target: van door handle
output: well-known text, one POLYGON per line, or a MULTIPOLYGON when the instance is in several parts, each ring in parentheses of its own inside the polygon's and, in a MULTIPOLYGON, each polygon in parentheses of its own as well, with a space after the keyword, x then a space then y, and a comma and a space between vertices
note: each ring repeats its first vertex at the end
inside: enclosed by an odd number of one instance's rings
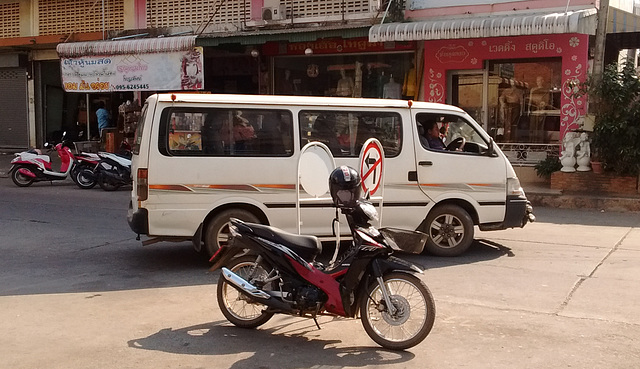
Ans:
POLYGON ((421 166, 429 166, 433 165, 433 162, 431 161, 419 161, 418 165, 419 164, 421 166))

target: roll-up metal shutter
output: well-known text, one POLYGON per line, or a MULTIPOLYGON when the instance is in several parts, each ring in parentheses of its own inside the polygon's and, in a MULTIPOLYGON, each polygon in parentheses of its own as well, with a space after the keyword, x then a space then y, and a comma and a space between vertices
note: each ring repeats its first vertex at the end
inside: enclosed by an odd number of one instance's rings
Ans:
POLYGON ((26 70, 23 68, 0 68, 0 91, 2 91, 0 102, 0 147, 7 148, 25 148, 29 146, 28 121, 28 104, 27 85, 26 70))

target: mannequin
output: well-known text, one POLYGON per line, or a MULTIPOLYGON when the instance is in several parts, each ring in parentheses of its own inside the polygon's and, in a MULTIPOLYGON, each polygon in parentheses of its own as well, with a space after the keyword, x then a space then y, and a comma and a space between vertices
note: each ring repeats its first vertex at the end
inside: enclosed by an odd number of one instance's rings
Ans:
POLYGON ((401 86, 399 83, 395 82, 393 75, 390 75, 390 77, 389 82, 386 83, 383 88, 383 98, 388 99, 400 99, 401 97, 401 86))
POLYGON ((341 78, 338 82, 336 90, 336 95, 343 97, 352 97, 354 90, 354 82, 351 78, 346 75, 346 71, 344 69, 340 69, 341 78))

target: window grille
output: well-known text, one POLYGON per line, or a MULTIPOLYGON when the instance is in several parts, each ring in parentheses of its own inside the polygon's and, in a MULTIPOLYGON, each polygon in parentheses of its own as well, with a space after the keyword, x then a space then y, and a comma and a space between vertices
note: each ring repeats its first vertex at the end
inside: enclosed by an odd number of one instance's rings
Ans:
POLYGON ((124 29, 124 0, 104 0, 104 27, 103 24, 103 0, 38 0, 38 13, 39 19, 38 26, 40 35, 62 34, 86 32, 97 32, 105 30, 120 30, 124 29))
POLYGON ((20 5, 17 1, 13 3, 8 3, 0 4, 0 38, 20 37, 20 5))
POLYGON ((211 20, 210 24, 239 24, 250 19, 251 0, 220 0, 216 1, 198 0, 148 0, 146 9, 147 15, 147 22, 150 27, 169 27, 190 26, 197 27, 207 22, 216 9, 220 6, 219 10, 215 17, 211 20))

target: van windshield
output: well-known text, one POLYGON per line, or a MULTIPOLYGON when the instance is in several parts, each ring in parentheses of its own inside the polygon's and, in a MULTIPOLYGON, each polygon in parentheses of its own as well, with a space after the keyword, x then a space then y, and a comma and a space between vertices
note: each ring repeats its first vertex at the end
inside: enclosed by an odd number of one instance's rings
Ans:
POLYGON ((142 133, 145 120, 148 109, 148 104, 149 103, 145 102, 140 115, 134 135, 134 141, 132 147, 132 154, 139 155, 140 146, 142 138, 142 133))

